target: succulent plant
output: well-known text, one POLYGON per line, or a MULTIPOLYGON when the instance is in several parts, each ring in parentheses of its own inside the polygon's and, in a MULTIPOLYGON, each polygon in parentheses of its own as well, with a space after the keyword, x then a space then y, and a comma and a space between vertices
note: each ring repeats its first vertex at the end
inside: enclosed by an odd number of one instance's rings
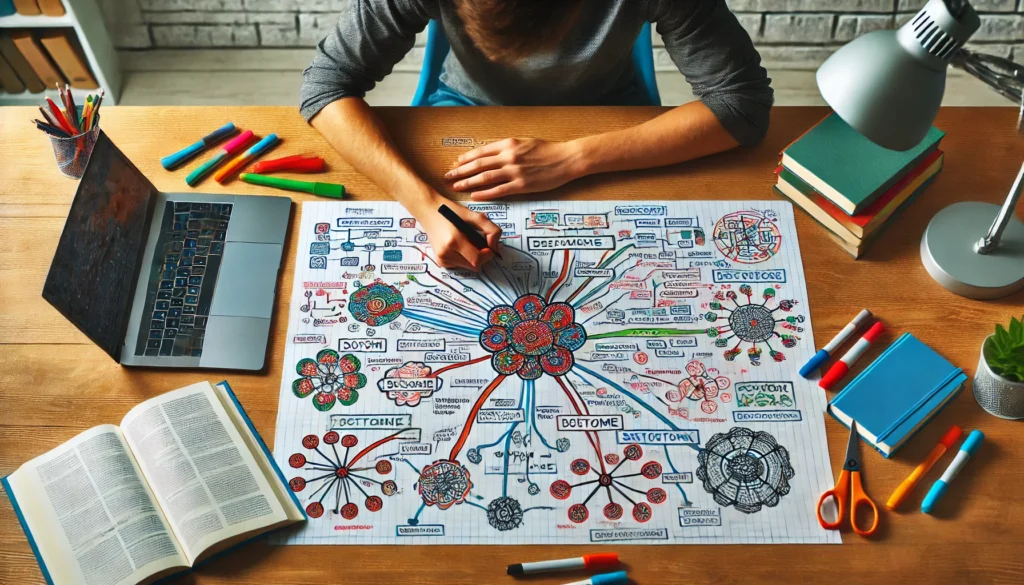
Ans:
POLYGON ((1024 316, 1020 319, 1016 318, 1011 319, 1008 329, 998 324, 994 334, 985 341, 984 348, 985 360, 994 373, 1010 381, 1024 383, 1024 321, 1024 316))

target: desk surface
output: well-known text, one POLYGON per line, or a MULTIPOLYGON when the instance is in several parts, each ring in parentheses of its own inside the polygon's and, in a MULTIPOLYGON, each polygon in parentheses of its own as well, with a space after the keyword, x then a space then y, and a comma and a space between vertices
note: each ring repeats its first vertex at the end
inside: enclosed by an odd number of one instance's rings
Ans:
MULTIPOLYGON (((946 497, 937 516, 884 513, 879 535, 869 540, 844 532, 844 546, 616 546, 636 583, 803 583, 862 583, 898 580, 905 585, 962 582, 1019 582, 1024 576, 1024 442, 1019 424, 985 415, 967 390, 891 462, 864 450, 866 489, 880 505, 952 423, 983 429, 989 439, 946 497)), ((121 368, 40 298, 42 285, 77 184, 57 173, 48 140, 27 122, 39 112, 30 108, 0 108, 0 469, 2 476, 88 427, 117 421, 138 402, 205 377, 217 382, 223 373, 121 368)), ((796 212, 815 335, 823 343, 864 306, 877 313, 893 332, 910 331, 973 375, 981 342, 996 324, 1024 311, 1024 292, 990 303, 957 298, 932 282, 919 261, 918 246, 926 222, 942 207, 959 200, 1001 201, 1019 167, 1021 155, 1013 108, 943 109, 936 124, 947 132, 945 169, 930 188, 876 243, 866 257, 856 262, 838 248, 806 214, 796 212)), ((216 561, 184 580, 207 583, 489 583, 512 582, 503 576, 506 563, 578 555, 594 549, 580 546, 271 547, 261 542, 216 561)), ((104 130, 161 191, 184 191, 183 172, 165 172, 157 159, 229 120, 260 133, 275 132, 285 140, 278 153, 316 152, 326 157, 332 170, 326 180, 342 182, 353 199, 382 199, 384 194, 342 162, 321 137, 290 108, 111 108, 104 113, 104 130)), ((443 170, 462 149, 440 144, 443 137, 503 138, 512 135, 560 140, 636 124, 662 112, 657 108, 387 108, 379 110, 397 143, 424 177, 440 187, 443 170)), ((560 189, 557 195, 580 199, 770 199, 779 151, 827 112, 820 108, 775 108, 768 138, 759 146, 664 169, 590 177, 560 189)), ((226 375, 269 445, 273 442, 289 298, 278 297, 266 373, 226 375)), ((3 497, 0 512, 0 582, 24 584, 44 582, 8 501, 3 497)), ((829 419, 827 426, 833 466, 842 458, 848 432, 829 419)), ((279 290, 288 291, 293 276, 294 235, 290 235, 279 290)), ((207 180, 203 191, 267 192, 236 181, 224 187, 207 180)), ((556 577, 529 581, 536 584, 565 582, 556 577)), ((295 193, 297 203, 310 197, 295 193)))

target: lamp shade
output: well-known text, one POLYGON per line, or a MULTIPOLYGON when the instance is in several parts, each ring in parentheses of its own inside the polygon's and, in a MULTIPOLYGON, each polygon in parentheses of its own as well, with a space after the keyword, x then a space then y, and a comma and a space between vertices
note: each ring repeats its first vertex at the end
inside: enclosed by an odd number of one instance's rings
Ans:
POLYGON ((962 45, 980 25, 980 21, 969 5, 960 6, 961 14, 954 16, 944 0, 931 0, 918 14, 898 30, 876 31, 859 37, 841 48, 826 60, 817 71, 816 78, 822 96, 838 115, 853 128, 880 146, 894 150, 907 150, 919 144, 928 131, 939 109, 944 91, 947 65, 962 45))
POLYGON ((930 128, 942 101, 946 78, 945 67, 937 71, 924 65, 903 50, 896 37, 896 31, 882 30, 861 36, 837 51, 817 70, 816 78, 822 97, 846 123, 875 143, 886 148, 903 151, 912 148, 921 142, 930 128))

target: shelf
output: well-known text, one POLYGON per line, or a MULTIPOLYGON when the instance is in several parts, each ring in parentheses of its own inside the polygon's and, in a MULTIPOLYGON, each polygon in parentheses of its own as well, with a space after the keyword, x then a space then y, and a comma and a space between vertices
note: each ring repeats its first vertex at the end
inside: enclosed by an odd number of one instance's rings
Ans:
POLYGON ((75 23, 70 14, 66 13, 60 17, 48 16, 26 16, 18 14, 0 17, 0 29, 15 28, 36 28, 59 27, 73 27, 75 23))
MULTIPOLYGON (((59 94, 56 89, 36 93, 23 92, 18 94, 11 94, 0 92, 0 106, 43 106, 47 97, 51 98, 60 106, 59 94)), ((72 88, 72 94, 77 105, 84 105, 87 94, 98 95, 100 90, 85 90, 72 88)), ((108 103, 105 96, 104 104, 108 103)))

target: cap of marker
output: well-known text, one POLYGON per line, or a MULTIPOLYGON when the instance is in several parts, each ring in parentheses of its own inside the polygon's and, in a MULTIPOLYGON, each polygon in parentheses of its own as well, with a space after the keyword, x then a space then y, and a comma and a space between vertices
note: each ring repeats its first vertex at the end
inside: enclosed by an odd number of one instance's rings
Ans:
POLYGON ((845 376, 859 359, 884 331, 884 325, 879 321, 874 323, 854 345, 850 350, 837 361, 833 365, 822 377, 819 381, 819 387, 825 390, 829 390, 845 376))
POLYGON ((594 575, 587 579, 566 584, 567 585, 628 585, 628 578, 626 570, 616 572, 594 575))
POLYGON ((515 576, 536 573, 559 571, 582 570, 607 570, 619 567, 619 561, 617 553, 597 553, 574 558, 507 565, 507 574, 515 576))

